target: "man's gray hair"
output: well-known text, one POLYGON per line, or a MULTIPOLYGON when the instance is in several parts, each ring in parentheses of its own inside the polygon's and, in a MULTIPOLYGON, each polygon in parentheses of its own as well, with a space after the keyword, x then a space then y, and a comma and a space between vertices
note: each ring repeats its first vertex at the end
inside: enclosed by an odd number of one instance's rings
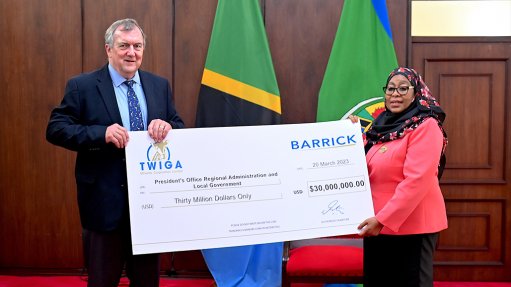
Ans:
POLYGON ((146 42, 146 36, 142 29, 139 25, 136 20, 129 18, 124 19, 115 21, 106 31, 105 34, 105 44, 109 45, 111 47, 113 46, 114 38, 113 40, 113 35, 117 28, 121 27, 119 31, 130 31, 137 27, 140 31, 143 37, 143 44, 145 48, 146 42))

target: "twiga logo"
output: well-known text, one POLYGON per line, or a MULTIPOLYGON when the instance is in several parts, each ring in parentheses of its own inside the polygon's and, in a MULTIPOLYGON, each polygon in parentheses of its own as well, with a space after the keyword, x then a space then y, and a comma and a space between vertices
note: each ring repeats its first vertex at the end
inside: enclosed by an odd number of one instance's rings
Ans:
POLYGON ((164 141, 150 144, 147 150, 146 156, 147 160, 146 162, 140 162, 140 171, 154 171, 163 170, 178 169, 182 169, 181 161, 177 160, 174 165, 170 158, 170 150, 168 146, 168 142, 166 140, 164 141))

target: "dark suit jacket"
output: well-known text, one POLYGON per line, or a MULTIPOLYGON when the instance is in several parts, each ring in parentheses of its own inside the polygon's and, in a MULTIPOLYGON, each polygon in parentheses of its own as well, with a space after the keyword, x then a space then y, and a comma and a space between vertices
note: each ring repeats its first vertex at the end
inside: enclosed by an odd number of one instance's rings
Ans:
MULTIPOLYGON (((127 181, 124 149, 118 149, 112 144, 106 144, 105 139, 106 128, 115 123, 122 125, 121 118, 107 65, 100 69, 88 74, 83 74, 69 80, 66 86, 64 97, 60 105, 52 111, 46 133, 47 140, 54 144, 77 152, 75 172, 78 192, 78 202, 82 226, 87 229, 98 231, 110 231, 129 221, 128 210, 127 181)), ((140 77, 146 98, 148 113, 148 124, 154 119, 158 118, 169 122, 173 128, 183 128, 184 124, 175 109, 169 84, 167 80, 153 74, 139 70, 140 77)))

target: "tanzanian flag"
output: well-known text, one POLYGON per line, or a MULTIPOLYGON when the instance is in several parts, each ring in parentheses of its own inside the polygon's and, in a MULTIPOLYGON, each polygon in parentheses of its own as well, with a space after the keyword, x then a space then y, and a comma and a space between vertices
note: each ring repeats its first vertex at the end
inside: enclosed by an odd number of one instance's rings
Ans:
POLYGON ((317 122, 343 119, 352 114, 359 116, 363 127, 367 129, 372 121, 384 109, 382 88, 389 73, 398 66, 392 38, 391 29, 385 0, 345 0, 339 25, 319 95, 317 114, 317 122))
MULTIPOLYGON (((281 108, 280 96, 258 0, 219 0, 218 4, 201 84, 196 119, 196 127, 213 127, 276 124, 280 123, 281 108)), ((283 243, 277 243, 201 250, 218 287, 272 287, 281 286, 283 243)))
POLYGON ((281 107, 280 95, 273 66, 268 42, 258 0, 219 0, 201 84, 196 119, 196 127, 211 127, 274 124, 280 123, 281 107))

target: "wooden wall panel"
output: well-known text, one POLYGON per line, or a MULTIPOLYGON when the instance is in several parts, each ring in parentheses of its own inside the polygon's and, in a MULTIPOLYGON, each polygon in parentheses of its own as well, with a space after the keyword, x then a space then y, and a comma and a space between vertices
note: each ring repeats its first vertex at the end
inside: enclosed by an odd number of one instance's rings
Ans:
POLYGON ((490 266, 497 265, 501 266, 504 265, 505 251, 503 247, 505 243, 501 232, 505 221, 505 200, 471 200, 463 199, 453 200, 447 199, 447 205, 450 228, 441 233, 437 246, 436 265, 449 265, 478 266, 483 265, 490 266))
POLYGON ((411 1, 407 0, 388 0, 386 1, 393 37, 394 46, 396 53, 397 58, 399 66, 407 66, 409 62, 410 53, 409 52, 411 48, 410 46, 411 40, 410 34, 411 28, 410 16, 411 6, 411 1))
POLYGON ((509 263, 505 261, 509 258, 507 248, 509 244, 508 233, 509 225, 506 226, 506 205, 510 201, 485 199, 478 200, 464 199, 447 200, 448 215, 450 228, 440 234, 435 260, 435 275, 436 280, 451 281, 509 281, 509 263))
POLYGON ((217 4, 217 1, 190 0, 188 1, 176 1, 175 6, 175 50, 174 65, 176 71, 173 84, 175 95, 176 107, 183 118, 187 127, 194 127, 197 101, 210 38, 217 4))
POLYGON ((447 162, 442 181, 442 190, 446 199, 449 224, 449 229, 441 232, 436 260, 436 280, 478 281, 511 281, 511 252, 509 245, 511 234, 511 168, 510 128, 511 120, 508 112, 511 107, 511 91, 508 87, 511 83, 511 50, 509 46, 511 39, 473 38, 416 38, 413 44, 413 64, 424 76, 427 84, 446 112, 447 116, 445 126, 449 139, 446 155, 447 162))
POLYGON ((339 22, 342 6, 339 1, 335 0, 312 1, 308 0, 267 0, 265 14, 266 27, 269 43, 281 96, 282 110, 282 118, 285 123, 293 123, 314 122, 316 117, 317 98, 339 22))
POLYGON ((469 60, 448 60, 430 59, 425 62, 426 79, 435 79, 430 87, 444 108, 449 111, 445 126, 449 133, 449 148, 445 155, 449 158, 444 178, 444 182, 469 182, 473 183, 496 182, 504 183, 504 127, 505 117, 506 61, 499 59, 489 59, 473 58, 469 60))
POLYGON ((0 267, 67 268, 77 268, 81 266, 81 248, 73 242, 79 242, 81 232, 78 218, 73 171, 74 157, 72 153, 52 146, 45 139, 45 130, 51 109, 61 100, 66 78, 81 71, 81 17, 79 1, 65 1, 57 5, 51 0, 32 1, 28 0, 1 0, 0 5, 0 31, 4 44, 0 46, 0 83, 2 87, 0 97, 0 114, 2 118, 0 122, 0 146, 2 153, 0 160, 0 267))

